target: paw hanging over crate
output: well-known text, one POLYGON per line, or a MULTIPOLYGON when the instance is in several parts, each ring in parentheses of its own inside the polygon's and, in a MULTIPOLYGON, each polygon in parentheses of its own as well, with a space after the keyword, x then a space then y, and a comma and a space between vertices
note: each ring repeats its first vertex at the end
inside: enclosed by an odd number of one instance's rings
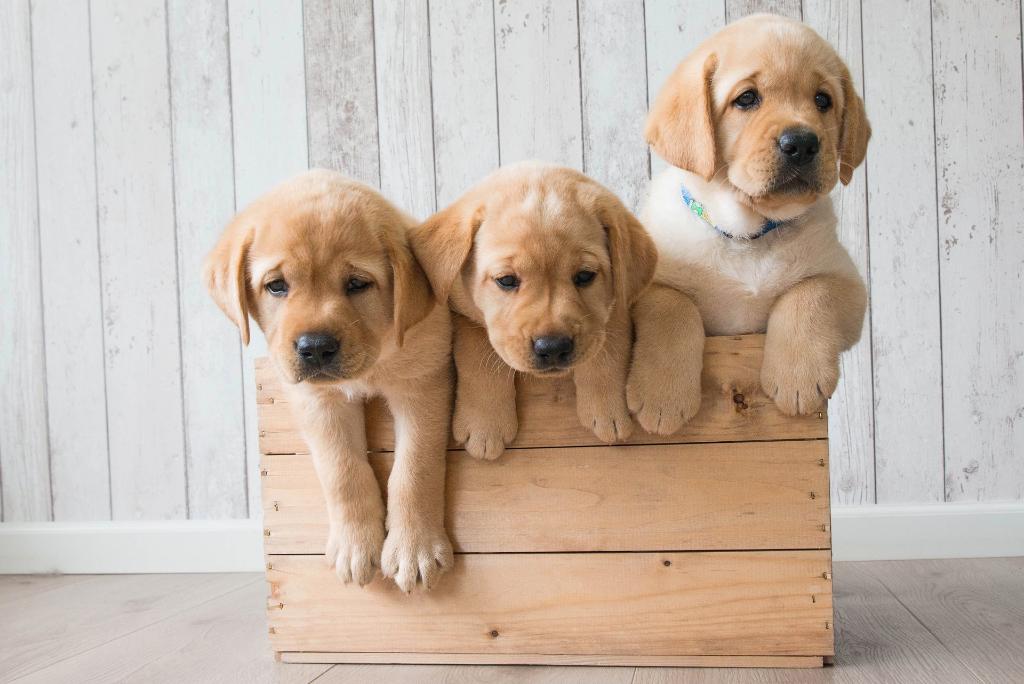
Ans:
MULTIPOLYGON (((519 437, 497 462, 476 461, 453 445, 448 456, 446 525, 456 551, 455 566, 431 592, 405 595, 389 580, 378 578, 366 588, 342 584, 323 560, 328 516, 312 463, 269 361, 257 361, 257 374, 270 641, 281 659, 291 662, 428 663, 752 666, 814 667, 833 654, 827 422, 824 415, 794 418, 781 414, 758 387, 763 335, 707 339, 701 411, 681 432, 670 437, 649 436, 638 429, 626 445, 604 446, 577 422, 572 381, 523 378, 519 386, 519 437)), ((374 401, 366 411, 370 459, 383 491, 392 462, 392 422, 384 405, 374 401)))

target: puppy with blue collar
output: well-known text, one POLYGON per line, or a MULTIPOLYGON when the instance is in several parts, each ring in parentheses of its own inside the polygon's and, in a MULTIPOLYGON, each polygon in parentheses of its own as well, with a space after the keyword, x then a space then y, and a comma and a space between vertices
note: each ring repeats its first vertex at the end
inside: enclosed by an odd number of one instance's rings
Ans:
POLYGON ((839 355, 859 339, 866 308, 866 287, 836 232, 837 221, 829 194, 839 181, 847 185, 865 156, 870 130, 862 100, 853 89, 849 72, 833 48, 809 27, 797 21, 770 15, 755 15, 731 24, 698 47, 669 77, 650 112, 645 133, 654 150, 672 165, 653 180, 641 219, 660 250, 655 282, 633 307, 636 340, 627 391, 629 407, 647 431, 670 435, 699 410, 703 336, 767 333, 761 379, 762 388, 785 414, 794 415, 818 412, 839 380, 839 355))

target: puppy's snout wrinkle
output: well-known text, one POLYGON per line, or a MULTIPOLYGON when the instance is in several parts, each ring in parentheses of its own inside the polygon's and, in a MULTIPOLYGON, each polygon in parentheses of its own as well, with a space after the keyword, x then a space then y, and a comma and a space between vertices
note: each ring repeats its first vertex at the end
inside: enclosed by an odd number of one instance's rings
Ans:
POLYGON ((567 366, 572 360, 575 348, 573 337, 558 335, 549 335, 534 338, 532 344, 534 360, 537 367, 543 369, 567 366))
POLYGON ((787 163, 797 166, 802 166, 812 162, 820 150, 820 141, 817 135, 810 129, 801 127, 786 129, 778 139, 778 148, 783 158, 787 163))
POLYGON ((321 368, 330 364, 336 360, 340 347, 340 343, 334 336, 324 333, 311 332, 300 335, 295 342, 295 351, 303 365, 310 368, 321 368))

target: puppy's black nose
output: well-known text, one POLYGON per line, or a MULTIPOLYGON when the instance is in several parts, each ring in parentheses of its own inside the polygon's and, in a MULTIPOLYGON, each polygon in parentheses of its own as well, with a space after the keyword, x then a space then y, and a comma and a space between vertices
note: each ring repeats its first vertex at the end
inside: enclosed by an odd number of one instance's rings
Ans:
POLYGON ((533 352, 536 365, 540 368, 548 368, 567 365, 571 361, 574 349, 574 339, 567 336, 542 336, 533 339, 533 352))
POLYGON ((796 166, 801 166, 811 162, 820 150, 820 142, 818 136, 812 131, 806 128, 792 128, 784 131, 778 140, 778 146, 783 158, 789 163, 796 166))
POLYGON ((340 342, 332 335, 321 333, 306 333, 299 336, 295 342, 295 350, 301 362, 306 366, 316 368, 326 366, 334 360, 340 348, 340 342))

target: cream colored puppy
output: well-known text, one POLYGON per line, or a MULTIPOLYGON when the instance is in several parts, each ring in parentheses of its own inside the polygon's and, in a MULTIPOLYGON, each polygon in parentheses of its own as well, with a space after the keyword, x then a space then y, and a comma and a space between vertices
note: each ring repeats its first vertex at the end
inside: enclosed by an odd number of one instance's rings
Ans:
POLYGON ((330 171, 309 171, 260 197, 233 220, 208 258, 205 275, 210 294, 248 342, 250 315, 266 334, 272 361, 282 379, 311 452, 326 500, 330 526, 326 558, 343 582, 371 582, 378 566, 407 593, 418 583, 427 588, 453 563, 452 549, 443 525, 445 462, 452 393, 450 315, 446 307, 436 305, 428 282, 407 245, 406 231, 414 222, 370 188, 330 171), (383 395, 395 418, 395 463, 389 478, 387 514, 368 456, 363 410, 366 398, 383 395))
POLYGON ((572 375, 576 389, 577 413, 582 424, 607 443, 630 435, 633 426, 624 396, 631 341, 630 306, 653 276, 656 258, 655 247, 640 224, 611 192, 577 171, 549 164, 521 163, 497 171, 412 232, 412 245, 438 296, 456 311, 454 354, 458 380, 452 433, 474 458, 496 459, 518 433, 514 371, 549 377, 572 375))
POLYGON ((855 168, 863 161, 870 132, 862 101, 852 87, 849 72, 832 47, 805 24, 776 16, 758 15, 733 23, 706 41, 677 67, 658 96, 647 121, 646 138, 660 155, 674 165, 653 180, 641 219, 660 249, 656 283, 633 309, 637 335, 628 393, 630 406, 646 430, 669 434, 698 410, 702 336, 768 332, 760 383, 787 415, 817 412, 836 387, 839 376, 839 354, 858 341, 866 308, 866 290, 853 262, 837 238, 835 216, 829 194, 839 180, 848 184, 855 168))

